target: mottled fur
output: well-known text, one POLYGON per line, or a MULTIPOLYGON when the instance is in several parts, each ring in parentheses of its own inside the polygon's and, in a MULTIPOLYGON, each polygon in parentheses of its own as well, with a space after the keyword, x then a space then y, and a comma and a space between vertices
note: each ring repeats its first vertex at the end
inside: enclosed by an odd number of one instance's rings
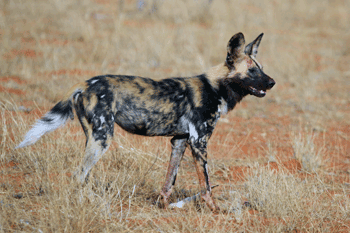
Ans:
POLYGON ((94 77, 76 86, 66 94, 65 98, 40 120, 36 124, 27 134, 23 142, 17 147, 22 147, 32 144, 44 134, 55 129, 66 122, 69 118, 73 118, 73 107, 86 135, 86 148, 84 161, 76 176, 81 183, 85 182, 86 177, 93 166, 107 150, 113 138, 114 122, 130 133, 148 136, 172 136, 172 152, 164 186, 161 192, 164 205, 167 206, 169 197, 176 178, 177 171, 186 147, 189 146, 192 152, 201 190, 202 197, 213 211, 219 210, 212 197, 207 164, 207 144, 210 137, 220 116, 233 109, 237 103, 241 101, 243 97, 249 94, 262 97, 266 94, 266 90, 272 88, 276 82, 263 72, 260 64, 256 61, 255 57, 263 34, 259 35, 253 42, 246 46, 243 34, 239 33, 230 38, 227 48, 227 57, 225 63, 215 67, 203 74, 192 77, 184 77, 163 79, 158 81, 148 78, 120 75, 106 75, 94 77))

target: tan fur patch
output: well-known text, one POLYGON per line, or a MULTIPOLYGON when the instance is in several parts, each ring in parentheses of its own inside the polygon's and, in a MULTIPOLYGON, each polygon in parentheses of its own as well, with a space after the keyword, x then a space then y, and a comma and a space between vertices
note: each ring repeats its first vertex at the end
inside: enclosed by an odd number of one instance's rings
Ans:
POLYGON ((209 80, 215 80, 219 78, 223 78, 227 76, 227 75, 230 71, 227 66, 223 63, 222 64, 215 66, 209 69, 206 73, 208 77, 209 80))
POLYGON ((242 60, 239 64, 235 64, 235 73, 246 73, 248 69, 249 64, 248 63, 246 59, 242 60))
POLYGON ((110 85, 110 87, 114 88, 112 89, 117 89, 119 85, 120 81, 116 81, 118 80, 113 78, 108 77, 107 79, 110 85))
POLYGON ((93 111, 93 110, 97 104, 98 103, 98 99, 95 93, 92 93, 91 97, 90 95, 90 99, 89 103, 85 97, 84 100, 84 106, 86 106, 86 110, 89 111, 93 111))
MULTIPOLYGON (((111 107, 112 112, 116 113, 117 109, 116 110, 116 105, 117 101, 113 101, 111 107)), ((117 95, 114 95, 114 99, 116 96, 117 95)))
POLYGON ((81 123, 85 128, 87 131, 88 136, 89 134, 89 138, 91 138, 92 132, 92 127, 90 127, 90 126, 86 118, 87 117, 83 117, 82 119, 81 117, 81 123))
POLYGON ((215 66, 209 69, 206 73, 209 80, 211 84, 214 88, 218 88, 218 79, 224 78, 228 75, 230 71, 228 67, 223 63, 222 64, 215 66))
POLYGON ((189 83, 194 93, 194 97, 193 102, 194 100, 195 107, 199 107, 202 106, 202 93, 201 88, 202 90, 202 82, 198 79, 188 79, 188 85, 189 83))
POLYGON ((170 101, 168 98, 165 102, 164 100, 164 104, 161 105, 160 111, 164 113, 164 114, 168 114, 172 112, 173 111, 175 106, 174 107, 174 103, 170 102, 170 101))
POLYGON ((70 88, 68 92, 67 91, 63 98, 63 100, 66 100, 70 98, 74 92, 78 89, 85 90, 87 87, 87 83, 85 82, 81 82, 83 83, 79 83, 75 85, 71 88, 70 88))

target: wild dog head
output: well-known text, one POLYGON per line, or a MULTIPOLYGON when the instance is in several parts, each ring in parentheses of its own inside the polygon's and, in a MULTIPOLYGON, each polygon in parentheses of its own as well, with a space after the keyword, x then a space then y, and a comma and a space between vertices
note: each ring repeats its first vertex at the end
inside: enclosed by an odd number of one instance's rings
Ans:
POLYGON ((252 42, 245 46, 245 41, 243 33, 237 33, 232 37, 228 43, 227 49, 226 66, 229 68, 230 72, 227 77, 231 79, 231 83, 237 87, 237 83, 241 90, 245 94, 249 94, 253 95, 257 97, 264 97, 266 94, 266 90, 270 89, 275 85, 275 81, 263 72, 263 68, 256 59, 256 56, 258 52, 258 48, 262 38, 263 32, 252 42))

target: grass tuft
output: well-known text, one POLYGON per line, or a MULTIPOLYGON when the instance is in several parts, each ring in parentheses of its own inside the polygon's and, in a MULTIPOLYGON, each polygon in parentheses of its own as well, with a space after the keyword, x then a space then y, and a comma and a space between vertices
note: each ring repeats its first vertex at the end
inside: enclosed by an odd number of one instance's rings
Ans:
POLYGON ((301 163, 303 169, 308 172, 315 173, 321 168, 324 162, 323 155, 324 157, 324 149, 323 147, 319 148, 315 145, 315 135, 311 133, 307 133, 306 136, 299 132, 299 133, 293 136, 293 144, 292 146, 294 151, 294 155, 297 160, 301 163))

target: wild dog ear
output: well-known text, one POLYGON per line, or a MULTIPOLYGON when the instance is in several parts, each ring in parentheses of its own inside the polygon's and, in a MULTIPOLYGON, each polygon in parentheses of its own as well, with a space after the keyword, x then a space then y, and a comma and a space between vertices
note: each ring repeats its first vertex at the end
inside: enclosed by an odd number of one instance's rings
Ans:
POLYGON ((229 41, 227 47, 227 53, 226 64, 231 67, 233 66, 235 60, 243 54, 245 41, 244 36, 241 32, 232 36, 232 37, 229 41))
POLYGON ((265 33, 261 33, 254 41, 248 44, 245 48, 245 54, 252 56, 255 58, 258 52, 258 48, 260 44, 262 38, 264 34, 265 33))

